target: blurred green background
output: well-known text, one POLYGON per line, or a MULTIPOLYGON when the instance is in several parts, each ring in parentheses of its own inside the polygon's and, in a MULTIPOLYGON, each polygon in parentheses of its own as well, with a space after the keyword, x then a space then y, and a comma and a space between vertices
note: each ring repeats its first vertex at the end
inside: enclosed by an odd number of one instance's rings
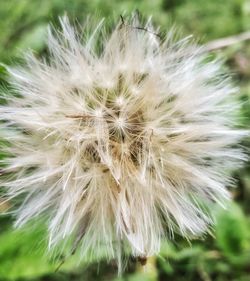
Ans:
MULTIPOLYGON (((233 175, 236 181, 237 188, 232 190, 234 201, 227 210, 213 210, 218 222, 213 232, 202 240, 196 240, 190 243, 177 236, 175 241, 164 242, 159 256, 151 258, 145 271, 131 260, 123 277, 117 277, 117 270, 114 262, 96 261, 84 261, 79 264, 77 255, 67 258, 65 262, 56 273, 57 267, 64 258, 59 256, 56 260, 47 257, 44 253, 46 246, 46 234, 43 223, 14 231, 11 226, 11 218, 7 216, 0 216, 0 280, 103 280, 127 280, 132 281, 167 280, 224 281, 229 280, 250 281, 250 163, 246 163, 245 167, 237 171, 233 175)), ((81 24, 89 13, 98 17, 110 17, 118 20, 121 13, 138 9, 145 18, 151 14, 156 25, 160 25, 163 32, 167 30, 173 24, 180 28, 184 35, 194 34, 203 43, 220 38, 241 33, 250 30, 250 0, 177 0, 131 1, 111 0, 107 1, 91 0, 0 0, 0 63, 11 65, 19 63, 25 50, 32 49, 39 55, 45 55, 46 31, 49 21, 58 26, 58 16, 67 13, 70 19, 76 19, 81 24)), ((250 42, 244 41, 215 52, 215 55, 223 58, 234 77, 235 84, 241 87, 237 98, 241 101, 242 106, 240 114, 241 126, 249 129, 250 119, 250 42)), ((0 76, 1 92, 8 88, 5 67, 0 65, 0 76)), ((0 214, 8 207, 8 203, 0 204, 0 214)), ((244 144, 249 151, 250 141, 245 139, 244 144)))

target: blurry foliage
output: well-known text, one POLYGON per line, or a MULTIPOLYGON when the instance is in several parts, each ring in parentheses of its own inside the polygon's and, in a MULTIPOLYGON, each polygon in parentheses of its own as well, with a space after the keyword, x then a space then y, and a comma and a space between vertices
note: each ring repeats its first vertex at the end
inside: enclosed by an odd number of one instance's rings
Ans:
MULTIPOLYGON (((155 258, 153 273, 143 272, 134 262, 130 262, 130 266, 125 275, 119 279, 116 275, 116 267, 112 262, 96 261, 87 266, 78 266, 78 255, 68 257, 58 272, 54 272, 63 257, 54 260, 45 256, 46 240, 44 233, 44 226, 34 228, 30 226, 18 231, 11 228, 11 219, 5 216, 0 218, 0 281, 13 280, 31 280, 35 281, 48 280, 54 281, 83 280, 143 281, 164 280, 226 281, 224 280, 250 281, 250 165, 248 162, 245 167, 235 173, 235 177, 238 188, 232 191, 237 203, 233 203, 226 209, 214 210, 217 221, 213 236, 205 237, 203 241, 193 241, 189 243, 177 236, 175 241, 163 243, 160 255, 155 258)), ((153 1, 147 0, 111 0, 107 1, 95 0, 0 0, 0 64, 0 83, 2 91, 7 91, 6 71, 4 64, 12 65, 22 60, 23 52, 32 48, 38 55, 45 54, 46 31, 49 21, 58 27, 58 17, 67 13, 72 20, 76 19, 81 24, 89 13, 99 18, 106 16, 119 20, 119 15, 138 9, 144 17, 152 15, 155 23, 161 25, 162 31, 166 31, 172 23, 181 28, 183 34, 194 34, 202 42, 243 32, 250 28, 250 0, 157 0, 153 1)), ((215 53, 224 58, 235 78, 236 83, 240 86, 239 100, 242 105, 240 117, 242 127, 250 129, 250 43, 244 42, 215 53)), ((249 152, 250 140, 248 139, 243 142, 249 152)), ((1 205, 0 212, 9 205, 5 203, 1 205)))
POLYGON ((45 249, 44 235, 40 235, 45 232, 38 231, 41 229, 37 228, 31 230, 25 229, 17 231, 13 231, 13 229, 6 228, 0 237, 0 277, 5 277, 13 278, 25 276, 28 277, 34 275, 41 275, 47 272, 53 268, 44 257, 41 249, 45 249), (36 243, 38 247, 35 247, 36 243))

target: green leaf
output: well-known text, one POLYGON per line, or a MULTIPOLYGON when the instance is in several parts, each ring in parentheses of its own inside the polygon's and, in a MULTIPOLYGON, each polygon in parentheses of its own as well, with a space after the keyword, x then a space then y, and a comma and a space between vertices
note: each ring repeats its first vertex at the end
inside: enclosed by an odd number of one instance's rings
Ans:
POLYGON ((233 261, 235 258, 240 259, 240 256, 244 256, 245 252, 249 246, 248 237, 248 233, 247 220, 240 207, 235 203, 231 203, 228 209, 219 211, 217 216, 216 235, 216 240, 219 247, 223 252, 223 254, 233 261))

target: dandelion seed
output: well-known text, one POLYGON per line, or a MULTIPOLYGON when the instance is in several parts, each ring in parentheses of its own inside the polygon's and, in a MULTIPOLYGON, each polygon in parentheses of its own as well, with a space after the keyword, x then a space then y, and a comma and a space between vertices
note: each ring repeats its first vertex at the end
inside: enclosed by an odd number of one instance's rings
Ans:
MULTIPOLYGON (((230 80, 221 70, 220 61, 205 62, 207 55, 188 38, 175 42, 172 30, 162 41, 156 34, 150 22, 144 26, 134 17, 129 24, 119 24, 107 38, 102 21, 89 38, 81 39, 65 17, 61 20, 62 32, 50 31, 48 36, 49 62, 40 61, 32 55, 27 55, 27 66, 9 69, 10 81, 18 95, 8 99, 7 104, 0 107, 0 117, 2 121, 2 132, 11 146, 6 149, 10 156, 4 160, 6 173, 12 172, 12 176, 3 178, 2 183, 6 190, 7 197, 13 199, 23 194, 25 198, 22 205, 15 210, 16 226, 20 227, 32 219, 47 213, 50 245, 51 249, 65 240, 73 241, 72 249, 78 248, 83 257, 90 254, 104 255, 109 259, 117 258, 121 269, 123 255, 131 255, 145 263, 147 257, 158 253, 162 239, 171 238, 176 232, 188 238, 200 235, 207 231, 213 221, 209 211, 216 204, 222 203, 231 197, 226 187, 232 183, 229 171, 244 159, 244 155, 236 145, 245 133, 234 129, 233 114, 236 108, 233 98, 236 90, 230 85, 230 80)), ((86 34, 92 33, 86 29, 86 34)))

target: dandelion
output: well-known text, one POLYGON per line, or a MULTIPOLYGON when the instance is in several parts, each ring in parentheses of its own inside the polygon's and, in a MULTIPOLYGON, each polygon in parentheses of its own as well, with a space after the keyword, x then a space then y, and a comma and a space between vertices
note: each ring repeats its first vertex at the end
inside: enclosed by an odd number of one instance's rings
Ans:
POLYGON ((240 131, 233 129, 235 105, 232 98, 236 90, 231 86, 230 79, 222 71, 221 63, 216 60, 207 60, 207 54, 188 38, 175 41, 175 34, 172 30, 161 40, 149 21, 144 26, 134 16, 128 23, 122 20, 108 36, 102 20, 95 28, 85 27, 83 36, 70 26, 67 18, 61 19, 62 31, 49 30, 48 37, 49 60, 39 60, 32 54, 27 55, 25 66, 8 69, 12 87, 17 94, 6 97, 6 104, 0 107, 2 133, 9 144, 5 149, 9 156, 3 160, 5 175, 1 183, 9 199, 22 198, 22 202, 13 211, 16 217, 15 224, 18 228, 34 218, 45 216, 48 224, 49 245, 52 249, 63 241, 71 241, 72 249, 78 248, 81 255, 104 255, 109 259, 117 259, 122 265, 122 256, 131 255, 142 260, 159 252, 162 239, 171 239, 176 232, 187 238, 197 237, 208 231, 213 222, 210 210, 231 197, 226 187, 231 184, 230 170, 245 157, 236 145, 244 134, 240 131))

